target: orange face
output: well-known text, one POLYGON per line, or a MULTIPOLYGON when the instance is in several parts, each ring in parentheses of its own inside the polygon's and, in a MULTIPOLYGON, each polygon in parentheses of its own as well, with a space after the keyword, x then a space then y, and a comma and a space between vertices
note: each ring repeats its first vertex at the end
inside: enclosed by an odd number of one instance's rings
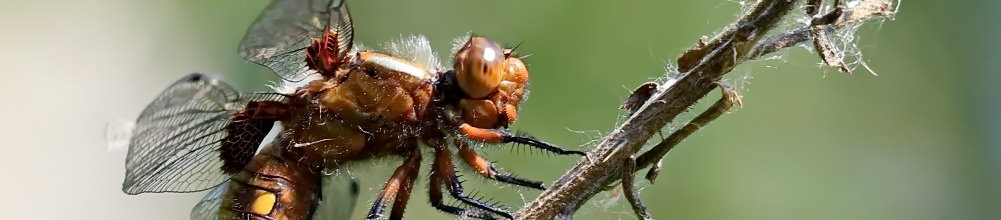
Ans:
POLYGON ((515 121, 517 117, 517 107, 524 95, 528 77, 528 71, 523 62, 518 58, 514 56, 512 49, 503 49, 495 43, 483 37, 472 37, 466 43, 455 55, 455 72, 456 80, 466 97, 460 100, 459 107, 464 122, 479 128, 492 128, 503 127, 515 121))

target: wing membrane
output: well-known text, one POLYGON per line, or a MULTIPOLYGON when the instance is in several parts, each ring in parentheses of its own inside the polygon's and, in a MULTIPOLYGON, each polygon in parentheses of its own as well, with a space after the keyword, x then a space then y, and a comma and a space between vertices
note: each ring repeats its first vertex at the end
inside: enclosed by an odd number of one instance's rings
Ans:
POLYGON ((190 214, 190 220, 214 220, 218 218, 218 215, 221 204, 226 192, 228 191, 230 182, 226 181, 212 189, 192 210, 190 214))
POLYGON ((310 45, 313 39, 322 37, 326 30, 338 31, 341 42, 348 42, 341 45, 340 51, 345 52, 350 51, 353 38, 353 27, 345 0, 274 0, 250 27, 240 45, 239 54, 247 60, 265 66, 271 69, 284 79, 290 81, 299 81, 316 72, 307 68, 305 61, 306 57, 304 49, 310 45))
POLYGON ((176 82, 159 95, 142 113, 138 118, 129 143, 129 150, 126 162, 126 174, 122 190, 130 195, 149 192, 190 192, 204 190, 222 183, 228 176, 220 168, 223 162, 219 154, 220 142, 227 136, 226 127, 230 122, 235 112, 253 100, 281 100, 283 96, 275 94, 242 95, 228 85, 216 79, 199 74, 191 74, 176 82))

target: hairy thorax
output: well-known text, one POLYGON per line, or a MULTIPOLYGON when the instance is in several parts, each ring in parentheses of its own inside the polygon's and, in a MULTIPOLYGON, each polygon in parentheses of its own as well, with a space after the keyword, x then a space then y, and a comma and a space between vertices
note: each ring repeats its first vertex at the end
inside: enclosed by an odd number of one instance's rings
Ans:
POLYGON ((298 90, 292 98, 293 111, 289 119, 282 121, 283 125, 294 129, 287 129, 284 135, 292 141, 289 151, 298 153, 303 162, 326 168, 333 168, 343 162, 367 157, 392 154, 408 151, 417 146, 417 141, 424 127, 434 87, 434 82, 431 74, 409 62, 382 54, 371 52, 359 52, 352 55, 351 62, 330 78, 312 81, 298 90))

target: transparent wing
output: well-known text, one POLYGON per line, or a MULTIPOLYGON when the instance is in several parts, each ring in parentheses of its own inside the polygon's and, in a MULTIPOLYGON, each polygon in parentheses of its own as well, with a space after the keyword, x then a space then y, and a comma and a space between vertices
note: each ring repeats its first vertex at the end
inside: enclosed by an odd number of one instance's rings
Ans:
POLYGON ((328 175, 323 178, 321 182, 322 186, 320 201, 317 205, 316 211, 312 219, 320 219, 343 220, 350 219, 359 194, 358 181, 345 173, 338 175, 328 175))
POLYGON ((340 45, 343 53, 349 52, 353 39, 353 27, 345 0, 274 0, 264 11, 250 27, 240 45, 239 54, 247 60, 265 66, 271 69, 284 79, 290 81, 299 81, 316 72, 307 68, 305 61, 306 55, 304 49, 310 45, 313 39, 322 37, 326 30, 337 31, 340 42, 347 42, 340 45))
POLYGON ((219 154, 222 141, 227 135, 226 128, 237 110, 245 106, 250 100, 282 100, 283 96, 275 94, 258 94, 243 96, 227 84, 215 79, 197 73, 189 75, 174 83, 159 95, 142 113, 137 120, 130 139, 128 155, 126 161, 126 174, 122 190, 130 195, 149 192, 190 192, 204 190, 217 185, 229 177, 220 168, 223 162, 219 154))
POLYGON ((192 210, 190 214, 190 220, 216 220, 218 217, 219 209, 225 194, 229 188, 229 180, 212 189, 192 210))

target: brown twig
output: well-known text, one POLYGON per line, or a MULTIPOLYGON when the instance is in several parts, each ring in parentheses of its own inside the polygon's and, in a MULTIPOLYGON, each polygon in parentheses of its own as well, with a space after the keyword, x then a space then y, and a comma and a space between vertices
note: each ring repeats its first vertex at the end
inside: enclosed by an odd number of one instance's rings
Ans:
MULTIPOLYGON (((742 101, 740 96, 731 86, 721 85, 722 91, 722 95, 718 101, 694 118, 681 128, 673 132, 665 139, 635 159, 636 163, 634 169, 638 170, 643 169, 660 160, 675 146, 690 135, 730 110, 734 106, 742 106, 742 101)), ((654 173, 647 174, 647 179, 652 183, 657 175, 658 170, 652 169, 649 171, 654 173)))
POLYGON ((647 211, 645 205, 640 201, 638 192, 635 188, 634 177, 634 173, 636 170, 636 158, 630 155, 623 164, 621 183, 622 190, 626 199, 632 207, 634 212, 638 219, 645 220, 653 219, 647 211))
POLYGON ((840 29, 861 24, 863 22, 869 19, 877 16, 892 17, 895 12, 894 5, 891 0, 865 0, 860 2, 852 8, 844 9, 841 16, 837 19, 830 21, 830 23, 821 23, 810 26, 799 27, 768 38, 756 46, 749 53, 748 58, 755 59, 767 54, 773 53, 785 48, 796 45, 811 39, 811 28, 819 28, 828 34, 840 29))
POLYGON ((719 34, 710 40, 704 38, 678 58, 678 75, 674 83, 664 87, 652 96, 625 121, 602 140, 591 152, 538 197, 516 213, 516 219, 570 219, 578 208, 608 185, 622 178, 622 169, 629 158, 635 155, 648 139, 717 86, 718 81, 740 63, 812 39, 810 28, 820 26, 827 32, 857 24, 876 15, 891 15, 890 0, 861 0, 853 7, 844 9, 844 14, 830 24, 816 24, 796 29, 768 38, 763 37, 797 4, 798 0, 760 0, 736 22, 728 26, 719 34))

